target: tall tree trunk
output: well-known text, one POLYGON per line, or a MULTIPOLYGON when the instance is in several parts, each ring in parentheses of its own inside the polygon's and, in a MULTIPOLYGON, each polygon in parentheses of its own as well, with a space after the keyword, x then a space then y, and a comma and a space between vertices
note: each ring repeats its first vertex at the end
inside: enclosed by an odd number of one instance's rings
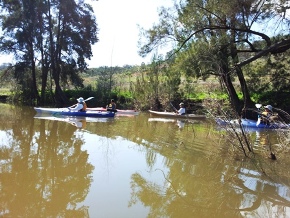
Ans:
MULTIPOLYGON (((55 84, 55 98, 56 104, 60 105, 68 103, 68 100, 63 91, 60 85, 60 71, 56 69, 58 68, 57 65, 58 62, 56 61, 57 57, 57 52, 55 52, 55 48, 56 48, 53 38, 53 28, 51 16, 51 11, 49 8, 49 26, 50 44, 50 50, 51 64, 52 76, 54 80, 55 84)), ((48 1, 49 7, 50 9, 50 1, 48 1)))
POLYGON ((43 103, 45 102, 46 91, 47 83, 49 69, 48 68, 46 65, 48 63, 43 63, 42 66, 42 70, 41 83, 42 81, 41 88, 41 95, 40 102, 43 103))
POLYGON ((30 57, 33 58, 32 63, 31 69, 32 69, 32 94, 33 94, 32 98, 37 100, 38 103, 39 101, 39 95, 37 87, 36 74, 36 70, 35 65, 34 56, 30 57))
POLYGON ((224 72, 221 77, 227 89, 228 95, 230 99, 230 103, 231 103, 233 109, 234 109, 239 115, 242 109, 242 105, 240 100, 239 100, 238 96, 234 87, 229 73, 224 71, 224 72))
POLYGON ((34 44, 33 46, 34 39, 33 32, 34 34, 36 28, 34 24, 31 20, 35 20, 35 15, 34 11, 35 5, 33 1, 28 1, 23 4, 23 6, 24 14, 28 24, 26 29, 25 31, 27 38, 27 48, 28 46, 27 56, 30 63, 30 67, 32 75, 31 94, 32 101, 36 101, 39 102, 39 95, 37 87, 36 72, 35 60, 34 49, 34 44), (29 14, 30 16, 27 15, 29 14))
MULTIPOLYGON (((232 33, 232 39, 233 37, 231 44, 231 55, 233 62, 234 66, 236 66, 235 69, 236 74, 239 80, 240 86, 241 86, 241 90, 243 94, 243 108, 252 107, 254 104, 251 99, 249 91, 244 77, 241 67, 237 66, 238 62, 239 64, 239 59, 235 42, 235 34, 233 30, 232 33)), ((238 111, 240 113, 242 109, 238 111)))
POLYGON ((241 87, 241 88, 243 95, 244 106, 245 108, 247 107, 251 107, 255 104, 254 103, 251 99, 250 95, 245 79, 241 68, 239 67, 236 68, 236 73, 238 77, 241 87))
MULTIPOLYGON (((253 105, 253 103, 251 100, 249 92, 243 73, 241 68, 240 67, 236 67, 235 70, 237 76, 241 87, 241 90, 243 94, 243 105, 240 104, 242 104, 239 100, 239 104, 235 107, 238 114, 241 114, 242 110, 248 106, 253 105)), ((239 64, 239 59, 236 44, 236 32, 233 30, 231 30, 230 49, 230 54, 233 61, 233 64, 235 67, 238 62, 239 64)), ((231 19, 231 23, 235 24, 235 17, 232 17, 231 19)))
POLYGON ((238 96, 231 79, 228 59, 229 61, 229 55, 228 51, 229 47, 228 46, 224 46, 221 50, 219 57, 221 61, 220 62, 221 77, 226 87, 232 108, 239 114, 241 113, 242 107, 241 101, 239 100, 238 96))
POLYGON ((39 25, 39 30, 41 34, 39 34, 38 38, 38 42, 39 48, 41 55, 41 86, 40 103, 43 104, 46 102, 46 96, 47 84, 49 68, 49 60, 48 56, 47 51, 45 51, 44 41, 44 37, 43 36, 45 33, 45 29, 43 25, 42 24, 44 23, 44 17, 43 19, 42 13, 37 13, 37 18, 39 22, 41 25, 39 25))

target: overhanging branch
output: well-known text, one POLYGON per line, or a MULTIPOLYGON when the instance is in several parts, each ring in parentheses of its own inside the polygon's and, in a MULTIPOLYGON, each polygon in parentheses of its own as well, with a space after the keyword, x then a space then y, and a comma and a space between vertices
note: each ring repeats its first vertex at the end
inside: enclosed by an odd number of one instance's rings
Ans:
POLYGON ((172 55, 175 53, 179 52, 182 48, 192 37, 198 33, 202 32, 206 30, 232 30, 236 31, 250 33, 259 36, 265 40, 268 46, 272 45, 271 44, 271 40, 270 37, 269 37, 265 34, 255 31, 249 29, 231 28, 233 27, 223 26, 207 26, 209 27, 205 27, 198 30, 189 35, 180 46, 172 55))
POLYGON ((263 56, 265 56, 269 54, 269 53, 274 54, 280 53, 284 52, 290 48, 290 39, 286 39, 288 40, 283 40, 273 45, 262 51, 257 53, 257 54, 250 58, 246 59, 246 60, 241 62, 235 65, 238 67, 241 67, 254 61, 263 56))

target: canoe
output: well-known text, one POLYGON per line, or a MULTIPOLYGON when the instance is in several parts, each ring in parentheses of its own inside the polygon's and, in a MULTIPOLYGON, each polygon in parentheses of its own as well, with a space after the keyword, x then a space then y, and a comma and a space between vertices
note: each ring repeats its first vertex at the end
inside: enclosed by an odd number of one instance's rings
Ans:
MULTIPOLYGON (((138 111, 134 110, 127 110, 117 109, 116 115, 138 115, 139 113, 138 111)), ((85 110, 90 111, 107 111, 107 109, 103 107, 97 107, 95 108, 88 108, 85 110)))
POLYGON ((205 119, 206 117, 206 115, 187 114, 183 115, 179 115, 173 112, 161 112, 157 111, 149 110, 149 112, 152 116, 163 117, 171 118, 176 119, 205 119))
POLYGON ((68 110, 68 108, 48 108, 34 107, 35 111, 40 114, 50 114, 54 116, 58 116, 60 115, 65 116, 84 117, 90 117, 107 118, 111 118, 115 116, 115 114, 114 112, 104 111, 95 111, 77 112, 73 112, 68 110))
MULTIPOLYGON (((290 124, 288 124, 277 122, 268 124, 260 123, 258 125, 257 121, 249 119, 241 119, 241 124, 244 128, 248 128, 271 129, 285 129, 290 128, 290 124)), ((235 127, 239 126, 239 121, 238 119, 230 120, 225 120, 220 118, 216 118, 216 122, 217 124, 222 126, 226 125, 235 127)))

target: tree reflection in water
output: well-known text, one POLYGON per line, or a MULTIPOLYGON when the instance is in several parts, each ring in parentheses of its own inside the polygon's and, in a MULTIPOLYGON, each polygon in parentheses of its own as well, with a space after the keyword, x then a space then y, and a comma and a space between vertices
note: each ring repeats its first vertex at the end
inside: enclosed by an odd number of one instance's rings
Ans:
POLYGON ((34 125, 34 120, 30 118, 31 122, 22 121, 20 114, 10 114, 10 116, 19 116, 19 119, 10 119, 10 123, 6 127, 9 140, 2 146, 0 151, 1 157, 1 206, 0 210, 3 217, 88 217, 87 207, 76 208, 76 203, 84 201, 89 189, 92 178, 91 174, 93 170, 93 166, 87 162, 88 158, 87 152, 80 150, 84 140, 74 136, 74 130, 70 128, 63 128, 64 126, 57 122, 48 123, 43 120, 38 125, 34 125))
MULTIPOLYGON (((154 147, 155 152, 151 151, 148 153, 158 153, 165 158, 164 162, 168 170, 164 172, 155 168, 155 173, 162 173, 164 179, 158 182, 152 181, 140 173, 133 174, 131 178, 131 184, 132 192, 129 207, 139 201, 151 210, 148 217, 270 217, 274 215, 280 217, 288 217, 290 210, 290 188, 285 184, 289 184, 289 176, 284 177, 286 167, 282 170, 270 163, 273 161, 268 159, 261 153, 256 155, 254 159, 239 157, 228 157, 226 151, 231 148, 219 149, 215 149, 206 155, 209 160, 208 164, 204 164, 204 154, 200 155, 189 152, 188 142, 184 142, 186 146, 173 149, 157 146, 154 147)), ((148 134, 158 131, 157 135, 163 131, 167 131, 171 141, 175 141, 176 134, 167 129, 162 131, 160 124, 159 127, 148 134)), ((155 158, 147 158, 147 163, 153 170, 155 158)), ((261 146, 268 147, 266 140, 261 140, 262 135, 260 133, 261 146)), ((165 139, 162 137, 162 144, 165 144, 165 139)), ((148 139, 151 148, 153 149, 152 145, 148 139)), ((288 160, 285 165, 289 164, 288 160)))
POLYGON ((277 153, 278 161, 272 161, 265 156, 264 152, 270 144, 276 152, 276 142, 271 135, 266 140, 261 140, 265 133, 260 133, 260 138, 254 133, 249 137, 255 144, 255 158, 246 158, 223 141, 211 124, 185 122, 183 128, 179 128, 176 121, 172 122, 149 121, 147 115, 139 115, 130 119, 117 117, 113 122, 99 123, 87 123, 86 128, 81 129, 62 121, 31 119, 35 115, 21 107, 17 111, 13 108, 4 109, 0 107, 3 112, 0 116, 0 134, 2 141, 0 141, 0 187, 1 193, 0 216, 5 217, 89 217, 97 217, 101 214, 108 217, 145 217, 277 217, 289 217, 289 174, 289 153, 277 153))

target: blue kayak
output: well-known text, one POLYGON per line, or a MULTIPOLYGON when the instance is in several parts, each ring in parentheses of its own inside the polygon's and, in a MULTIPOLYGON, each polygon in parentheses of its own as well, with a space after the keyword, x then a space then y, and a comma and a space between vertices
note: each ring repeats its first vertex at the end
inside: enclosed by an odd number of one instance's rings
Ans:
POLYGON ((63 115, 64 116, 84 117, 88 117, 107 118, 112 118, 116 115, 115 114, 114 112, 106 111, 94 111, 78 112, 74 112, 67 109, 69 108, 48 108, 34 107, 35 111, 39 114, 49 114, 55 116, 63 115))
MULTIPOLYGON (((248 119, 241 119, 241 125, 245 128, 255 128, 272 129, 285 129, 290 128, 290 124, 280 123, 282 122, 276 122, 267 124, 263 123, 258 123, 257 121, 248 119)), ((227 120, 219 118, 216 118, 216 121, 218 125, 226 125, 239 126, 239 121, 238 119, 232 120, 227 120)))

